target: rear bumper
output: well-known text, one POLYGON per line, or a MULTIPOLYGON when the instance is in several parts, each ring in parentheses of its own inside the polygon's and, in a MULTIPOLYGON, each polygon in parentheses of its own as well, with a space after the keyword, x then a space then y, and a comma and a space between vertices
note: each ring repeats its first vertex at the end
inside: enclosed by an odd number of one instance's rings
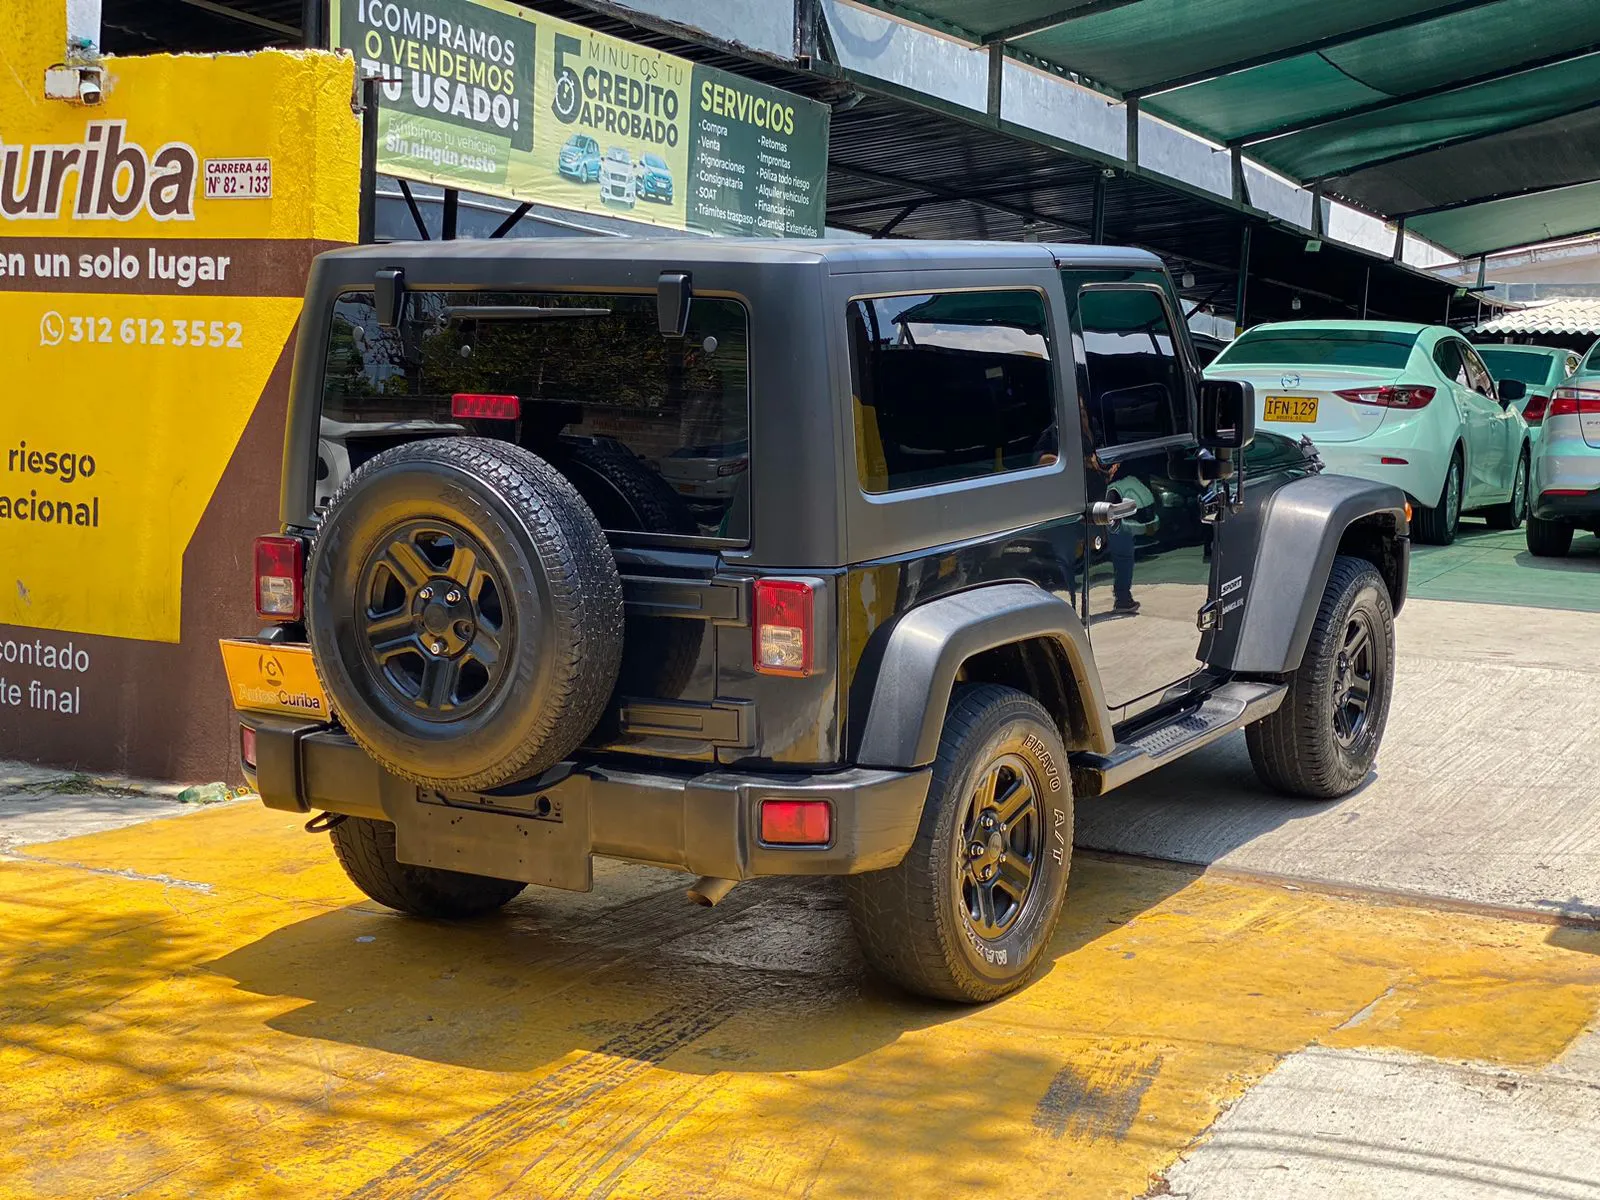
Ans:
POLYGON ((1558 417, 1532 460, 1530 496, 1530 512, 1536 517, 1547 520, 1570 520, 1581 525, 1600 521, 1600 448, 1590 448, 1573 427, 1576 420, 1558 417), (1551 495, 1551 491, 1578 491, 1580 495, 1551 495))
POLYGON ((1451 452, 1415 447, 1384 448, 1373 445, 1376 437, 1350 443, 1317 443, 1317 451, 1329 473, 1345 475, 1398 487, 1416 502, 1426 507, 1436 506, 1442 495, 1451 452), (1381 460, 1387 457, 1406 461, 1385 463, 1381 460))
POLYGON ((1549 521, 1568 521, 1581 526, 1591 526, 1600 525, 1600 489, 1577 495, 1560 495, 1543 492, 1531 501, 1530 511, 1534 517, 1549 521))
POLYGON ((326 811, 393 822, 400 834, 402 860, 567 887, 577 862, 534 864, 523 872, 505 848, 530 832, 550 834, 552 822, 566 826, 543 853, 581 859, 581 878, 588 879, 588 857, 598 855, 737 880, 761 876, 853 874, 897 866, 915 838, 932 772, 854 769, 824 774, 794 775, 712 770, 698 775, 640 771, 613 766, 565 764, 536 781, 482 795, 442 795, 421 789, 384 771, 343 733, 292 719, 240 712, 238 721, 256 731, 256 769, 245 771, 267 807, 290 812, 326 811), (759 838, 759 804, 766 799, 827 800, 832 808, 832 842, 824 847, 770 846, 759 838), (406 842, 448 825, 449 863, 432 854, 407 853, 406 842))

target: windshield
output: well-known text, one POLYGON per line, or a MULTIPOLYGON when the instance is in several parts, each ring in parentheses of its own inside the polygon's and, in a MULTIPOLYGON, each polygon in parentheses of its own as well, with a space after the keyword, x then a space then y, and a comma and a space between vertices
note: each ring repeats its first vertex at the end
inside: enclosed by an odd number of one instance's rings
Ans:
POLYGON ((1548 379, 1553 361, 1551 356, 1543 352, 1478 346, 1477 351, 1496 380, 1516 380, 1526 384, 1544 384, 1548 379))
POLYGON ((659 156, 652 154, 647 154, 643 156, 643 163, 647 166, 657 170, 664 171, 667 169, 664 161, 659 156))
POLYGON ((616 147, 612 147, 607 152, 606 156, 608 160, 624 163, 631 163, 629 152, 625 149, 616 147))
POLYGON ((1406 365, 1418 334, 1365 329, 1281 329, 1263 328, 1248 332, 1232 343, 1215 361, 1217 365, 1315 365, 1401 369, 1406 365))

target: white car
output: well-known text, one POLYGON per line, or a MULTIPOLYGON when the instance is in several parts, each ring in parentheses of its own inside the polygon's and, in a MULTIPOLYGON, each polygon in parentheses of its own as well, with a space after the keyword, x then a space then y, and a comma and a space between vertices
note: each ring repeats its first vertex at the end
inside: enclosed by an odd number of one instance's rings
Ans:
POLYGON ((637 192, 636 184, 637 170, 628 149, 612 145, 607 151, 600 165, 600 188, 602 200, 620 204, 630 208, 635 205, 637 192))
POLYGON ((1515 403, 1525 395, 1525 385, 1509 379, 1498 386, 1472 345, 1450 328, 1412 324, 1351 321, 1308 321, 1259 325, 1234 340, 1204 371, 1208 377, 1243 380, 1255 387, 1258 425, 1282 433, 1305 433, 1316 446, 1329 471, 1394 484, 1409 496, 1415 507, 1413 535, 1422 541, 1445 545, 1453 540, 1462 512, 1481 512, 1494 528, 1515 529, 1528 512, 1529 430, 1515 403))

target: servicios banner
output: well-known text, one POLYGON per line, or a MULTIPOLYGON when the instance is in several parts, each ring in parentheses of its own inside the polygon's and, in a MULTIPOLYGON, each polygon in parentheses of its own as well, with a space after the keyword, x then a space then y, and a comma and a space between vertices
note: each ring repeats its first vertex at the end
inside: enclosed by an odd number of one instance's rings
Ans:
POLYGON ((353 52, 363 73, 382 77, 378 168, 386 173, 452 187, 715 234, 815 238, 823 233, 829 109, 820 103, 495 0, 331 0, 336 44, 353 52))

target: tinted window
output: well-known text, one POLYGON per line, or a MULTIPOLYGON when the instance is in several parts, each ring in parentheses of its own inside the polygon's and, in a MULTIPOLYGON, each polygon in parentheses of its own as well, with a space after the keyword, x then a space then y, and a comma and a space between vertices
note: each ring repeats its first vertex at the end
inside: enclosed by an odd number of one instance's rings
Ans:
POLYGON ((1600 342, 1597 342, 1587 353, 1582 369, 1586 371, 1593 371, 1600 370, 1600 342))
POLYGON ((1080 291, 1078 304, 1087 366, 1086 412, 1092 443, 1098 448, 1131 444, 1187 433, 1190 429, 1187 381, 1183 365, 1175 346, 1169 312, 1159 291, 1146 288, 1112 288, 1088 286, 1080 291))
POLYGON ((1463 386, 1468 386, 1464 362, 1461 353, 1461 344, 1451 337, 1440 341, 1435 347, 1433 355, 1437 367, 1446 378, 1463 386))
POLYGON ((1496 380, 1512 379, 1531 385, 1544 385, 1552 372, 1552 357, 1548 354, 1506 348, 1480 347, 1479 354, 1496 380))
POLYGON ((1364 329, 1275 330, 1268 328, 1248 331, 1232 343, 1217 359, 1216 363, 1236 366, 1253 365, 1320 365, 1403 369, 1416 342, 1416 334, 1364 329))
POLYGON ((875 494, 1020 470, 1054 461, 1057 449, 1056 411, 1043 297, 1035 291, 1020 290, 909 295, 850 301, 848 313, 859 477, 864 490, 875 494))
POLYGON ((1464 343, 1460 343, 1457 348, 1464 360, 1469 388, 1491 398, 1496 395, 1492 376, 1473 348, 1464 343))
POLYGON ((379 326, 370 292, 345 294, 333 314, 323 391, 324 478, 318 482, 318 496, 328 495, 351 469, 394 442, 465 431, 517 442, 558 463, 610 531, 743 538, 747 531, 748 370, 746 312, 735 300, 696 297, 684 339, 660 335, 655 296, 409 292, 400 329, 379 326), (518 397, 519 422, 452 419, 452 396, 463 393, 518 397))

